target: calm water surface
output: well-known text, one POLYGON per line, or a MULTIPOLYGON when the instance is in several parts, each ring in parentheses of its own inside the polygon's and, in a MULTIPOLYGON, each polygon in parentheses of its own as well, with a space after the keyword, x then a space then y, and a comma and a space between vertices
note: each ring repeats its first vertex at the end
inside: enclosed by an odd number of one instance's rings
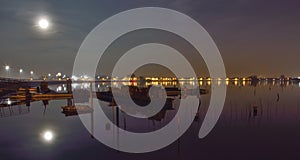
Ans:
MULTIPOLYGON (((67 106, 67 100, 51 100, 45 110, 43 102, 35 102, 28 108, 24 105, 1 109, 0 128, 0 151, 1 159, 87 159, 126 159, 130 160, 151 159, 272 159, 299 159, 300 135, 300 88, 298 83, 286 85, 274 84, 259 84, 255 87, 250 85, 239 85, 229 84, 225 106, 221 116, 216 126, 210 134, 203 139, 198 139, 198 133, 204 116, 207 110, 210 98, 210 94, 201 95, 201 104, 199 109, 198 116, 186 133, 178 140, 167 147, 155 152, 140 154, 131 154, 119 152, 109 148, 99 142, 90 135, 81 122, 78 116, 70 116, 66 117, 62 112, 61 106, 67 106), (53 137, 47 137, 52 140, 47 141, 45 135, 45 131, 50 131, 53 137)), ((154 118, 137 121, 138 120, 120 112, 120 127, 139 132, 155 130, 162 127, 171 120, 176 112, 177 107, 175 104, 173 110, 167 110, 161 115, 154 118)), ((112 118, 115 114, 115 110, 106 102, 100 102, 108 117, 112 118)), ((88 90, 88 85, 84 84, 76 84, 77 89, 88 90)), ((51 86, 50 88, 57 91, 63 91, 65 86, 51 86)), ((209 85, 203 85, 200 87, 210 89, 209 85)), ((191 114, 186 116, 195 116, 191 114)))

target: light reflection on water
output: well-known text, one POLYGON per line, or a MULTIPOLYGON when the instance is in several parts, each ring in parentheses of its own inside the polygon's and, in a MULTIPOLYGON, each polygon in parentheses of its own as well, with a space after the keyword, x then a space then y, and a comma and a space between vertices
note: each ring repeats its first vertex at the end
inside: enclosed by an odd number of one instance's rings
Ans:
MULTIPOLYGON (((180 82, 172 81, 161 81, 145 82, 144 84, 140 84, 137 82, 124 81, 122 82, 97 82, 96 84, 96 88, 100 91, 105 91, 109 89, 109 87, 114 87, 118 88, 122 86, 144 86, 157 85, 161 85, 167 87, 178 87, 188 85, 195 86, 197 81, 178 81, 180 82)), ((300 88, 300 82, 296 81, 285 81, 275 80, 271 81, 263 80, 257 82, 257 84, 253 84, 253 82, 249 80, 214 80, 214 81, 217 85, 226 84, 226 86, 239 86, 237 87, 246 86, 277 86, 286 87, 290 85, 298 85, 300 88)), ((72 83, 72 89, 89 89, 90 85, 90 83, 72 83)), ((63 92, 67 91, 67 88, 65 84, 62 84, 58 85, 54 85, 50 86, 50 89, 55 90, 58 92, 63 92)), ((211 81, 213 80, 200 80, 198 84, 198 85, 203 87, 205 88, 210 87, 213 82, 211 81)))
MULTIPOLYGON (((197 114, 197 117, 187 133, 178 141, 163 150, 147 154, 134 155, 117 152, 106 147, 92 138, 83 126, 77 116, 66 117, 61 112, 61 106, 65 106, 68 102, 66 100, 50 101, 44 114, 44 107, 42 102, 33 102, 28 110, 23 103, 11 110, 18 115, 0 119, 1 133, 0 144, 4 144, 0 147, 0 155, 13 159, 17 159, 21 157, 31 159, 40 159, 39 154, 43 154, 44 159, 62 159, 68 157, 74 159, 81 159, 86 156, 97 158, 104 157, 111 159, 160 159, 162 156, 174 159, 195 159, 194 157, 215 159, 220 158, 241 159, 264 159, 281 157, 288 158, 299 158, 297 151, 300 140, 299 118, 300 112, 300 83, 283 83, 275 81, 270 83, 262 82, 252 86, 250 81, 222 81, 219 83, 226 83, 228 87, 227 96, 224 109, 216 127, 210 135, 203 140, 198 140, 197 135, 208 106, 211 94, 201 95, 201 105, 197 114), (42 145, 46 141, 52 142, 51 145, 42 145), (40 142, 40 135, 44 140, 44 142, 40 142), (17 114, 19 111, 26 114, 17 114), (217 152, 221 154, 210 154, 217 152), (249 155, 245 157, 242 155, 249 155)), ((176 104, 173 110, 167 110, 163 114, 151 119, 146 119, 138 121, 121 112, 120 117, 120 127, 125 128, 129 130, 141 132, 158 129, 163 126, 171 120, 176 112, 176 104)), ((115 108, 111 106, 106 102, 101 102, 105 112, 110 119, 115 121, 115 108)), ((82 84, 72 84, 73 89, 78 90, 89 90, 89 83, 82 84)), ((95 86, 101 91, 107 91, 110 86, 110 83, 100 83, 95 86)), ((201 88, 210 88, 211 81, 199 81, 201 88)), ((48 86, 56 92, 59 87, 63 93, 65 85, 48 86)), ((10 112, 1 107, 1 114, 10 112)), ((170 83, 164 85, 174 86, 178 84, 170 83)), ((193 113, 184 116, 195 117, 193 113)), ((117 83, 112 86, 124 85, 122 83, 117 83)), ((112 126, 102 126, 109 130, 112 126)))
POLYGON ((52 142, 54 138, 54 133, 50 130, 46 130, 42 135, 43 139, 47 142, 52 142))

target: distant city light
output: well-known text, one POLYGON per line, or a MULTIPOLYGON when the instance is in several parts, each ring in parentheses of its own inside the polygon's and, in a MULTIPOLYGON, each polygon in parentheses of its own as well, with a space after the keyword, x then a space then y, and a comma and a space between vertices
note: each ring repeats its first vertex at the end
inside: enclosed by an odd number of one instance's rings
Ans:
POLYGON ((63 74, 59 72, 60 73, 57 73, 56 77, 59 77, 63 74))
POLYGON ((51 74, 49 72, 48 77, 51 77, 51 74))
POLYGON ((21 69, 20 68, 19 73, 23 73, 23 69, 21 69))
POLYGON ((73 80, 77 81, 78 79, 79 78, 73 75, 71 78, 73 80))
POLYGON ((30 74, 33 75, 35 73, 32 71, 30 71, 30 74))

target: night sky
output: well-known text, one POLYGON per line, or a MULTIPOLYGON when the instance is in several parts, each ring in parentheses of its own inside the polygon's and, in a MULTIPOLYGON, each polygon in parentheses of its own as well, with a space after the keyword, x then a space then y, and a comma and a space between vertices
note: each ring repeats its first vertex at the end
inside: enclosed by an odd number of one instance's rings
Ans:
MULTIPOLYGON (((0 62, 0 66, 10 65, 12 69, 12 73, 18 73, 19 68, 23 68, 26 73, 33 69, 37 74, 55 73, 60 72, 71 74, 74 60, 81 43, 85 37, 94 27, 107 18, 122 11, 138 7, 147 7, 151 6, 168 8, 173 9, 188 15, 198 21, 209 33, 215 41, 222 55, 228 76, 246 76, 254 74, 260 76, 279 76, 282 74, 289 76, 300 76, 300 66, 299 62, 300 56, 300 0, 294 0, 186 0, 108 0, 82 1, 72 0, 68 1, 50 0, 44 1, 22 0, 8 1, 0 1, 0 44, 1 42, 0 53, 1 57, 0 62), (36 25, 40 17, 46 17, 50 23, 50 28, 46 31, 42 31, 36 25)), ((5 76, 4 66, 0 71, 0 76, 5 76)))

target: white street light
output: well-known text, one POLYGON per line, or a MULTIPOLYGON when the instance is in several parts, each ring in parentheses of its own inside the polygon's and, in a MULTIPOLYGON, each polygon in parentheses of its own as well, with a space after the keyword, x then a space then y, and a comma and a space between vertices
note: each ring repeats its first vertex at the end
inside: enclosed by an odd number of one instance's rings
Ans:
POLYGON ((19 71, 20 75, 20 79, 22 79, 23 69, 20 69, 19 71))
POLYGON ((7 73, 7 79, 9 77, 9 73, 10 67, 11 66, 7 65, 6 64, 5 69, 7 73))
POLYGON ((9 71, 10 70, 10 66, 6 65, 5 68, 6 71, 9 71))
POLYGON ((33 75, 35 73, 32 71, 30 71, 30 74, 33 75))

